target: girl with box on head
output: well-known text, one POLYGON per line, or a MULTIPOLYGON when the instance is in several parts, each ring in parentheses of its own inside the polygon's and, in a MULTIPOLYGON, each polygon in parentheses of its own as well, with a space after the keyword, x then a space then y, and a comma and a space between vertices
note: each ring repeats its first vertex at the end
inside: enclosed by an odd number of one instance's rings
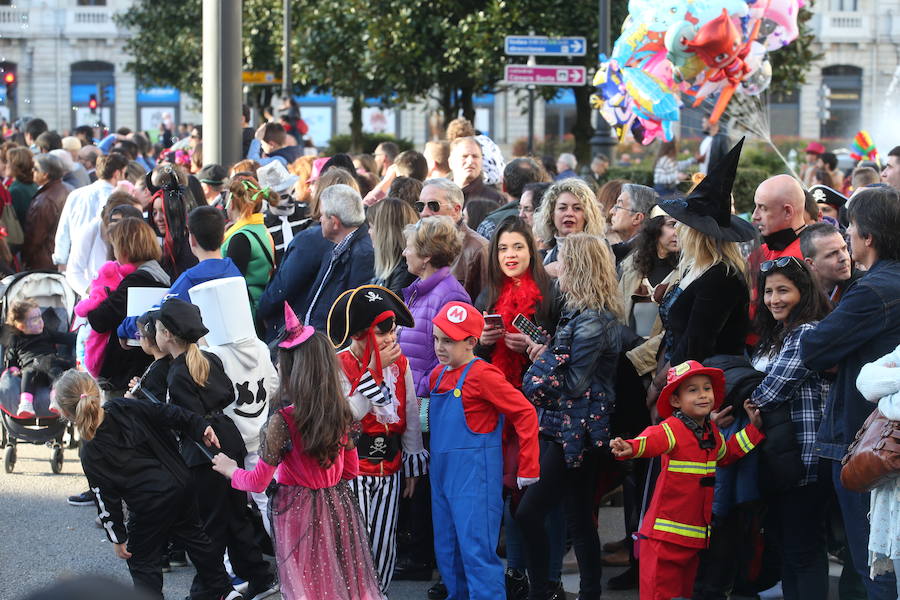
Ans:
MULTIPOLYGON (((172 356, 168 377, 168 402, 205 416, 216 432, 223 453, 242 463, 246 455, 244 443, 236 424, 222 411, 235 401, 232 383, 225 373, 220 359, 213 354, 199 350, 197 343, 208 331, 201 320, 199 307, 176 298, 171 298, 162 303, 156 322, 156 339, 158 348, 172 356)), ((236 575, 249 582, 248 598, 277 591, 277 583, 255 540, 252 526, 246 514, 246 495, 234 490, 212 470, 209 455, 196 445, 185 443, 181 448, 183 458, 190 470, 204 527, 219 555, 224 557, 226 548, 236 575)))

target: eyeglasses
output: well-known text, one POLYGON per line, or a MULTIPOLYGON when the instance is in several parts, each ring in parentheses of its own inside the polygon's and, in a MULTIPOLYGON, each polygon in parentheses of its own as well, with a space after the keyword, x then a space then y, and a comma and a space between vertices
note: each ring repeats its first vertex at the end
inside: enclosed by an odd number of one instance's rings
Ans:
POLYGON ((534 213, 535 211, 534 207, 532 206, 520 205, 520 211, 524 213, 534 213))
POLYGON ((418 213, 422 213, 425 209, 426 205, 431 212, 438 213, 441 208, 441 203, 438 201, 431 201, 425 202, 419 201, 414 204, 415 209, 418 213))
POLYGON ((760 264, 760 272, 766 273, 775 268, 784 268, 790 265, 793 265, 798 268, 803 268, 799 260, 793 256, 783 256, 772 260, 765 261, 760 264))
POLYGON ((633 213, 637 213, 641 211, 639 211, 626 207, 620 204, 615 204, 615 205, 611 207, 610 212, 618 210, 626 210, 633 213))

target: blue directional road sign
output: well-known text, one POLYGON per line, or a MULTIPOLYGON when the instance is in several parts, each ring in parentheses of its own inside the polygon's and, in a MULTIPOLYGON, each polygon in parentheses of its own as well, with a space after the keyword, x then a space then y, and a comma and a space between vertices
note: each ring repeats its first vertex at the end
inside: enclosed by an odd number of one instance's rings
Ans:
POLYGON ((586 52, 586 41, 584 37, 565 37, 553 38, 545 36, 505 36, 505 54, 511 56, 526 56, 530 55, 541 56, 584 56, 586 52))

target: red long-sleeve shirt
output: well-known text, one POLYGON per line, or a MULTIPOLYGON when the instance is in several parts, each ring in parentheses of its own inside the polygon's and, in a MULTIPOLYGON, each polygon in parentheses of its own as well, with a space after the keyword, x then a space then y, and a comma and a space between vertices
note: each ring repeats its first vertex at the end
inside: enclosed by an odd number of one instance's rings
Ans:
MULTIPOLYGON (((494 430, 498 421, 498 414, 502 414, 513 425, 519 442, 519 477, 526 478, 539 477, 538 421, 535 408, 525 397, 508 382, 501 371, 489 363, 479 360, 470 368, 462 388, 462 402, 467 425, 474 433, 488 433, 494 430)), ((448 370, 444 375, 436 392, 447 392, 455 387, 466 366, 448 370)), ((444 366, 438 365, 430 375, 430 385, 432 389, 444 366)))

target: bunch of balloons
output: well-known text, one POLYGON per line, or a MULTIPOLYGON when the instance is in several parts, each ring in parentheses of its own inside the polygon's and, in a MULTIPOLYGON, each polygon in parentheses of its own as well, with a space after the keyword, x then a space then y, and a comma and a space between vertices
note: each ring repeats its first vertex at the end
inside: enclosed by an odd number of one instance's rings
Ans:
POLYGON ((717 122, 734 94, 759 95, 769 86, 773 74, 767 53, 780 49, 795 40, 799 34, 797 16, 805 0, 629 0, 629 13, 610 56, 600 55, 600 64, 593 81, 595 88, 591 100, 621 140, 628 128, 641 143, 648 144, 655 139, 670 141, 684 101, 697 106, 708 97, 716 97, 716 103, 709 118, 710 122, 717 122))

